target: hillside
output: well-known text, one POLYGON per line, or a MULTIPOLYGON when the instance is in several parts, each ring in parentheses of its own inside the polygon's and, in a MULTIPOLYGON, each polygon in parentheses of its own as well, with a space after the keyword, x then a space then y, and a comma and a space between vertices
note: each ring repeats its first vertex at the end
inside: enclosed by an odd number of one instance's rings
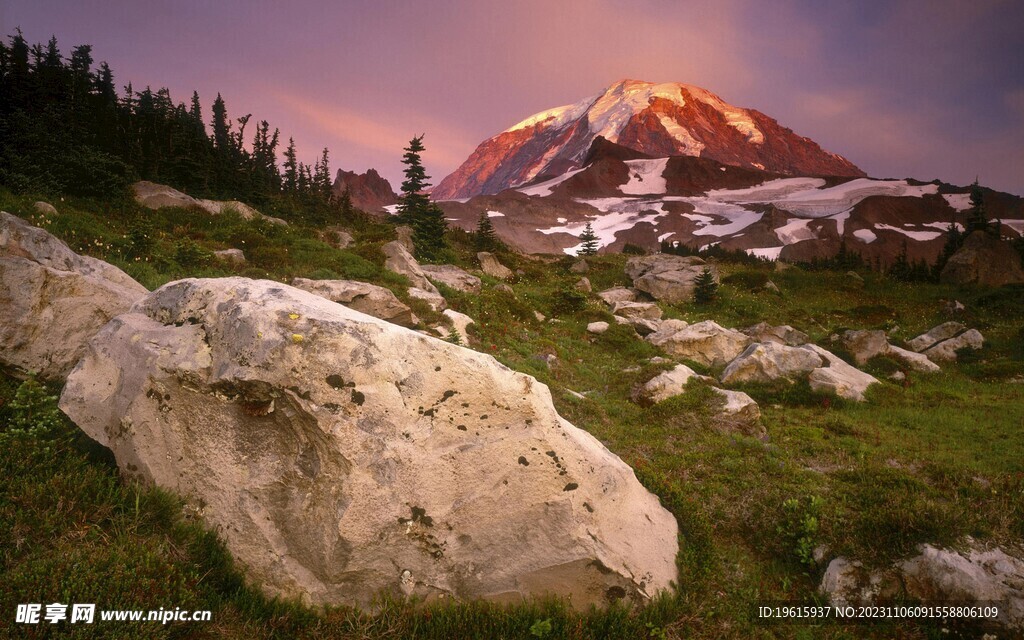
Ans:
MULTIPOLYGON (((471 236, 457 230, 451 233, 454 265, 480 275, 480 294, 436 284, 450 308, 475 320, 466 337, 468 345, 549 386, 559 414, 594 435, 635 470, 638 477, 674 515, 680 526, 679 590, 644 607, 579 613, 551 601, 506 607, 463 601, 417 609, 390 599, 375 617, 342 607, 319 612, 294 603, 272 603, 243 582, 220 543, 202 529, 179 498, 120 479, 111 459, 62 417, 29 435, 11 429, 27 415, 13 399, 19 382, 6 377, 0 415, 5 422, 0 517, 15 534, 3 548, 5 609, 25 601, 91 597, 109 607, 154 608, 168 605, 213 609, 215 624, 164 626, 155 637, 187 632, 195 637, 305 636, 328 637, 445 637, 472 635, 529 637, 531 629, 551 628, 550 637, 799 637, 799 627, 764 627, 751 619, 751 607, 763 601, 809 601, 832 557, 848 557, 877 569, 913 554, 918 544, 956 545, 967 537, 1008 548, 1024 534, 1019 427, 1023 416, 1024 333, 1018 288, 981 289, 935 284, 903 284, 871 271, 817 270, 719 262, 720 296, 710 304, 656 302, 665 318, 695 323, 710 319, 726 327, 790 324, 821 346, 852 359, 831 337, 848 329, 880 329, 897 345, 952 317, 985 333, 985 346, 932 374, 918 373, 883 355, 861 366, 881 381, 868 390, 866 402, 845 401, 799 383, 746 383, 731 387, 748 393, 761 408, 758 430, 738 430, 707 385, 692 382, 685 394, 651 405, 636 401, 636 389, 680 361, 615 320, 601 298, 573 289, 581 274, 571 257, 538 260, 502 250, 497 257, 516 272, 507 282, 480 272, 471 236), (587 331, 593 322, 610 323, 603 334, 587 331), (953 299, 963 303, 965 311, 945 311, 953 299)), ((126 201, 111 211, 86 200, 65 199, 54 213, 35 213, 32 197, 2 193, 0 206, 68 241, 72 249, 113 262, 150 289, 181 277, 241 276, 291 282, 294 277, 354 279, 385 286, 416 312, 424 329, 443 321, 441 314, 409 295, 408 280, 386 269, 381 246, 395 237, 394 227, 361 219, 344 225, 355 241, 346 249, 333 248, 327 234, 305 225, 276 225, 193 209, 144 209, 126 201), (242 249, 244 265, 217 261, 213 250, 242 249), (143 227, 150 242, 135 244, 143 227)), ((815 629, 815 637, 928 637, 930 627, 908 622, 892 627, 829 625, 815 629)), ((588 257, 586 276, 594 292, 631 284, 624 255, 588 257)), ((698 373, 718 375, 722 368, 686 360, 698 373)), ((53 405, 37 398, 33 415, 40 422, 53 405)))

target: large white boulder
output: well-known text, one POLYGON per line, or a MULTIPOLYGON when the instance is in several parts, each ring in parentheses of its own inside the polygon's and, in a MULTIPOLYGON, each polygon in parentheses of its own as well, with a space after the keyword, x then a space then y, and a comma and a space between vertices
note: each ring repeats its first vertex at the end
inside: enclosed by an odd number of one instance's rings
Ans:
POLYGON ((150 209, 158 209, 168 207, 190 208, 197 207, 213 215, 218 215, 231 212, 237 214, 245 220, 260 219, 277 225, 286 226, 287 222, 279 218, 264 215, 255 209, 239 201, 218 201, 194 198, 169 186, 146 181, 140 181, 132 185, 136 202, 150 209))
POLYGON ((485 355, 381 321, 309 293, 275 282, 227 279, 174 281, 149 295, 102 329, 68 380, 59 406, 88 434, 112 450, 123 472, 160 485, 189 499, 221 536, 250 579, 270 594, 319 603, 367 605, 379 591, 425 597, 482 598, 505 602, 547 593, 569 597, 576 606, 649 598, 676 580, 677 527, 675 520, 639 483, 630 468, 592 436, 557 415, 547 387, 485 355))
POLYGON ((773 326, 765 322, 741 330, 757 342, 775 342, 789 346, 798 346, 809 342, 810 340, 807 334, 788 325, 773 326))
POLYGON ((633 257, 628 260, 625 269, 626 273, 633 281, 634 288, 647 293, 656 299, 670 303, 687 302, 692 300, 697 278, 705 268, 709 268, 717 283, 718 279, 717 269, 700 258, 693 256, 678 256, 667 254, 653 254, 649 255, 633 257))
POLYGON ((383 245, 381 249, 385 256, 385 268, 408 278, 413 287, 435 294, 439 294, 438 290, 429 280, 419 264, 403 244, 397 241, 392 241, 383 245))
POLYGON ((662 316, 662 310, 656 303, 648 303, 628 301, 621 301, 611 304, 611 312, 616 315, 628 318, 635 318, 656 321, 661 320, 662 316))
POLYGON ((292 286, 315 294, 337 303, 386 321, 408 327, 413 327, 419 324, 419 320, 408 306, 401 302, 393 292, 383 287, 359 281, 345 280, 315 280, 303 278, 296 278, 292 280, 292 286))
POLYGON ((726 384, 741 382, 769 382, 780 379, 791 379, 808 373, 823 365, 823 359, 810 350, 787 346, 774 342, 752 343, 736 358, 728 364, 721 377, 721 381, 726 384))
POLYGON ((907 346, 910 350, 920 353, 941 342, 957 335, 966 330, 966 326, 958 322, 952 321, 940 324, 934 327, 927 332, 907 341, 907 346))
POLYGON ((709 382, 713 382, 712 378, 698 374, 686 365, 680 364, 672 369, 659 374, 640 387, 635 395, 635 399, 642 403, 653 404, 684 393, 687 385, 692 378, 709 382))
POLYGON ((864 394, 870 385, 878 383, 876 378, 850 365, 834 354, 816 345, 809 343, 798 348, 808 350, 820 356, 826 365, 812 370, 808 379, 811 389, 817 391, 827 391, 847 400, 866 401, 864 394))
POLYGON ((63 379, 84 353, 86 342, 111 318, 125 311, 148 291, 143 286, 119 269, 103 261, 75 253, 63 242, 44 230, 30 225, 22 219, 5 212, 0 212, 0 363, 25 373, 34 372, 47 379, 63 379))
POLYGON ((478 252, 477 258, 483 272, 489 276, 504 280, 511 278, 514 274, 511 270, 499 262, 496 256, 488 252, 478 252))
POLYGON ((885 354, 900 362, 910 369, 914 371, 925 373, 932 373, 940 371, 940 367, 930 360, 928 356, 891 345, 885 354))
POLYGON ((870 359, 880 355, 887 355, 889 348, 886 333, 881 330, 848 330, 843 333, 841 337, 842 344, 853 356, 855 362, 861 366, 867 363, 870 359))
POLYGON ((597 296, 603 300, 607 305, 613 305, 618 302, 635 302, 637 297, 636 290, 618 286, 597 293, 597 296))
POLYGON ((674 356, 695 361, 707 366, 722 366, 736 358, 751 342, 751 338, 741 332, 726 328, 709 319, 695 324, 682 326, 679 330, 673 330, 677 325, 669 321, 663 322, 659 330, 649 335, 645 339, 674 356))

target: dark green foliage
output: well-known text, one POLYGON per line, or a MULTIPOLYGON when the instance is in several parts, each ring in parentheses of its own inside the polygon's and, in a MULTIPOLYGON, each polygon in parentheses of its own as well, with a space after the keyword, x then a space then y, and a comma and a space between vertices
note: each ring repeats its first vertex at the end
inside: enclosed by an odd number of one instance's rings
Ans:
POLYGON ((709 267, 705 267, 695 281, 694 298, 694 302, 701 305, 710 303, 718 297, 718 284, 715 279, 714 275, 709 267))
POLYGON ((565 282, 555 293, 551 310, 554 315, 561 316, 574 315, 584 310, 587 305, 587 296, 576 288, 575 285, 569 282, 565 282))
POLYGON ((502 247, 502 243, 498 239, 492 223, 486 211, 481 213, 474 238, 475 243, 475 247, 478 252, 493 252, 502 247))
POLYGON ((742 250, 727 250, 722 248, 717 244, 707 246, 701 249, 697 249, 686 245, 664 241, 659 252, 673 255, 688 256, 697 256, 705 259, 712 258, 722 261, 741 264, 765 264, 772 261, 748 253, 742 250))
POLYGON ((416 257, 425 262, 436 262, 445 254, 447 246, 444 235, 448 225, 443 212, 437 205, 430 202, 428 196, 424 192, 430 185, 420 155, 424 148, 422 143, 423 135, 413 138, 405 149, 403 159, 405 179, 402 184, 402 194, 396 221, 408 224, 413 228, 413 241, 416 257))
POLYGON ((10 46, 0 44, 0 183, 16 192, 81 196, 109 201, 124 199, 132 182, 141 179, 164 183, 198 197, 237 200, 273 209, 276 216, 322 225, 338 215, 330 206, 330 182, 326 148, 316 164, 316 174, 296 160, 295 144, 288 144, 283 179, 276 162, 279 132, 264 121, 259 121, 249 149, 245 146, 245 128, 251 115, 237 117, 237 129, 230 120, 224 100, 219 94, 212 105, 211 136, 205 130, 199 93, 193 92, 189 105, 174 102, 168 89, 134 91, 130 83, 118 97, 112 72, 105 62, 94 70, 90 46, 76 46, 65 60, 53 39, 45 46, 29 47, 19 29, 10 39, 10 46))
POLYGON ((600 246, 598 239, 593 229, 592 225, 589 221, 585 227, 579 238, 581 242, 581 247, 577 254, 581 256, 591 256, 596 255, 600 246))
POLYGON ((648 252, 644 248, 632 243, 625 243, 622 250, 622 253, 628 255, 644 255, 648 252))

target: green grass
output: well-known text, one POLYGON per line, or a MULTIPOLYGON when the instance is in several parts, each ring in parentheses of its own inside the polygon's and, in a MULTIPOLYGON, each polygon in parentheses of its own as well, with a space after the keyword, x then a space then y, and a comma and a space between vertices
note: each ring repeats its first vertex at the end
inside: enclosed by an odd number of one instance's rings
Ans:
MULTIPOLYGON (((732 433, 716 419, 716 397, 699 384, 683 396, 646 408, 630 400, 636 387, 671 365, 648 362, 662 352, 615 323, 601 336, 586 333, 586 323, 613 318, 594 295, 579 301, 565 292, 580 277, 567 271, 573 259, 538 260, 502 252, 500 260, 518 272, 510 293, 496 290, 497 281, 484 275, 481 295, 444 291, 451 307, 476 319, 470 346, 549 385, 557 410, 570 421, 592 433, 635 469, 639 480, 659 497, 680 523, 679 591, 640 609, 575 612, 552 600, 505 607, 480 602, 422 606, 385 599, 373 614, 344 608, 321 610, 268 600, 245 584, 220 542, 191 517, 173 495, 121 481, 108 452, 92 444, 65 420, 45 434, 14 433, 11 403, 18 384, 5 377, 0 385, 0 564, 1 637, 16 602, 96 601, 108 608, 212 608, 211 625, 75 629, 79 637, 154 637, 531 638, 531 628, 552 638, 783 638, 939 637, 934 629, 912 624, 889 627, 819 627, 761 626, 750 620, 752 606, 768 600, 811 601, 823 567, 808 560, 807 550, 820 545, 875 566, 891 562, 923 542, 954 543, 967 535, 998 544, 1024 537, 1024 383, 1024 297, 1019 289, 980 291, 928 284, 905 285, 865 271, 863 287, 850 285, 845 273, 724 264, 720 299, 710 304, 664 306, 666 316, 742 327, 762 321, 792 325, 841 355, 828 339, 843 328, 886 329, 896 344, 945 320, 943 304, 956 298, 968 306, 963 322, 984 332, 988 346, 936 375, 910 373, 902 385, 887 381, 895 363, 877 359, 866 367, 884 382, 869 391, 867 403, 844 402, 812 391, 805 383, 743 386, 760 404, 768 441, 732 433), (768 278, 779 286, 780 295, 762 291, 768 278)), ((390 226, 369 220, 353 228, 358 242, 348 251, 332 249, 307 227, 282 228, 181 210, 142 211, 133 204, 56 203, 60 214, 40 223, 74 248, 118 264, 151 288, 180 277, 238 275, 288 281, 293 277, 349 277, 387 286, 407 301, 404 279, 384 270, 380 245, 394 237, 390 226), (240 268, 221 267, 201 254, 230 246, 244 249, 250 264, 240 268), (184 237, 199 249, 179 250, 184 237)), ((623 255, 588 258, 594 291, 626 283, 623 255)), ((471 236, 455 231, 447 258, 465 268, 475 268, 471 236)), ((0 192, 0 208, 30 218, 32 199, 0 192)), ((437 318, 415 302, 415 311, 431 323, 437 318)))

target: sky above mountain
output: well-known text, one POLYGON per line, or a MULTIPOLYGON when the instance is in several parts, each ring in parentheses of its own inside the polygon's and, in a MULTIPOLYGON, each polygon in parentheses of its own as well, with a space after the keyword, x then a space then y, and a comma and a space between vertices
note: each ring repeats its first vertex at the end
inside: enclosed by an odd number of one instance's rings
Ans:
POLYGON ((118 84, 168 86, 176 101, 186 101, 198 89, 208 121, 211 101, 220 91, 233 118, 249 112, 294 137, 302 158, 312 163, 322 146, 331 148, 332 167, 361 171, 374 166, 398 188, 402 148, 413 135, 425 133, 425 161, 435 183, 457 167, 480 142, 536 112, 580 100, 623 78, 695 84, 713 91, 732 104, 758 109, 878 177, 933 179, 965 184, 978 177, 984 185, 1024 195, 1024 184, 1024 4, 1014 0, 850 2, 803 0, 685 2, 676 0, 442 1, 351 1, 175 0, 6 0, 0 4, 0 30, 7 35, 20 26, 31 43, 56 35, 65 54, 74 44, 92 44, 95 59, 112 65, 118 84))

